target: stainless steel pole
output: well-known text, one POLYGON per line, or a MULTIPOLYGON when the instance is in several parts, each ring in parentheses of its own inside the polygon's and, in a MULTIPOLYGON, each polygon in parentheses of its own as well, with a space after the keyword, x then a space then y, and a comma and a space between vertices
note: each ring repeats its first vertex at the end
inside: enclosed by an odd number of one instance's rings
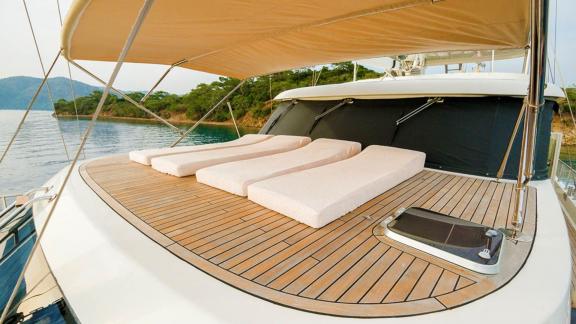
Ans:
POLYGON ((117 76, 129 50, 138 32, 154 1, 155 0, 145 0, 142 7, 120 54, 116 65, 104 90, 95 112, 89 125, 85 131, 81 143, 77 150, 74 158, 68 170, 49 210, 41 230, 38 232, 36 240, 17 280, 16 283, 0 317, 0 323, 4 323, 19 288, 32 258, 35 252, 38 248, 52 216, 64 189, 75 167, 77 161, 84 146, 103 107, 110 90, 117 76))
POLYGON ((526 103, 524 102, 522 106, 517 119, 514 127, 504 156, 496 176, 497 180, 503 179, 502 178, 506 168, 509 157, 521 123, 524 119, 526 108, 526 103))
POLYGON ((512 232, 512 238, 517 239, 521 236, 521 231, 523 222, 524 200, 526 185, 531 179, 533 175, 533 165, 538 115, 539 109, 544 103, 545 72, 546 52, 546 38, 547 22, 548 0, 531 0, 531 31, 530 35, 531 41, 530 60, 529 64, 530 68, 528 94, 521 153, 518 170, 516 189, 516 196, 512 223, 513 227, 512 232))
POLYGON ((227 101, 227 105, 236 131, 238 138, 242 137, 241 136, 239 129, 236 122, 232 107, 229 101, 227 101))
POLYGON ((533 166, 538 115, 540 107, 544 104, 544 95, 546 70, 545 66, 546 62, 547 35, 548 9, 548 0, 533 0, 531 42, 533 50, 531 55, 528 98, 528 119, 527 123, 529 126, 527 135, 528 145, 526 157, 526 163, 525 176, 529 182, 533 175, 534 168, 533 166))
POLYGON ((187 62, 188 61, 184 59, 173 64, 167 69, 153 86, 145 95, 140 101, 141 104, 143 104, 158 86, 165 78, 169 73, 172 69, 178 66, 187 62))
MULTIPOLYGON (((167 121, 153 112, 148 109, 144 106, 128 96, 123 92, 113 87, 109 89, 121 96, 127 101, 150 115, 180 134, 183 132, 177 127, 171 124, 167 121)), ((69 60, 70 63, 88 75, 101 84, 106 85, 106 82, 98 77, 82 66, 73 60, 69 60)))
POLYGON ((174 147, 175 146, 179 143, 190 133, 197 128, 200 123, 204 121, 207 117, 223 103, 236 91, 245 83, 246 79, 244 79, 237 85, 225 96, 217 103, 201 118, 190 128, 185 132, 183 133, 179 139, 170 145, 170 147, 174 147))

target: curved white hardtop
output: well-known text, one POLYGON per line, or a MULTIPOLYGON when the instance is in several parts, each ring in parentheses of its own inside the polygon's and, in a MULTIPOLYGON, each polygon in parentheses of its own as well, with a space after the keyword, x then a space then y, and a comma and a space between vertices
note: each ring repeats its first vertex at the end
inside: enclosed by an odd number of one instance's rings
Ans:
MULTIPOLYGON (((285 91, 277 95, 274 99, 280 101, 296 99, 307 100, 336 100, 348 98, 363 99, 387 99, 425 97, 465 97, 488 96, 526 96, 528 87, 528 75, 515 73, 494 73, 482 72, 480 73, 460 73, 406 76, 402 77, 373 79, 344 83, 300 88, 285 91)), ((545 96, 549 98, 563 98, 564 94, 561 88, 553 84, 547 84, 545 96)))

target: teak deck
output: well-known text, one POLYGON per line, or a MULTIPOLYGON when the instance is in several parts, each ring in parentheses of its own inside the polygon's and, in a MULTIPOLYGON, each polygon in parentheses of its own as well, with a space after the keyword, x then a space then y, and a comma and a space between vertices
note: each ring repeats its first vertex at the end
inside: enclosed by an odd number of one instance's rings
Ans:
MULTIPOLYGON (((79 171, 87 184, 115 211, 142 232, 177 256, 206 273, 236 288, 271 302, 306 311, 349 317, 385 317, 414 315, 444 310, 460 306, 487 295, 506 284, 522 267, 531 250, 531 243, 506 242, 501 271, 498 275, 481 275, 379 235, 378 224, 400 207, 418 206, 498 228, 504 227, 511 222, 515 192, 511 183, 503 183, 425 170, 321 229, 314 229, 254 203, 248 200, 196 182, 195 177, 178 178, 161 174, 148 167, 131 162, 125 156, 97 160, 83 165, 79 171)), ((524 232, 536 235, 536 190, 530 187, 527 197, 524 232)))

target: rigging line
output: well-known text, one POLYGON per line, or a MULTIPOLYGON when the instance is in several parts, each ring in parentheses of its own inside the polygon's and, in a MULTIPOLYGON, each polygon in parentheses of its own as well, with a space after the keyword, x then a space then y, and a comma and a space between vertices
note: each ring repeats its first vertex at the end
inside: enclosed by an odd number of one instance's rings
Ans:
POLYGON ((174 68, 179 66, 187 62, 187 60, 183 59, 171 65, 161 76, 147 93, 139 100, 140 104, 143 104, 154 91, 166 77, 174 68))
POLYGON ((244 79, 240 82, 227 94, 218 102, 202 117, 191 127, 182 134, 180 138, 171 144, 170 147, 173 147, 180 143, 187 135, 193 131, 214 111, 223 103, 230 97, 245 83, 247 79, 244 79))
MULTIPOLYGON (((133 99, 123 92, 117 89, 112 86, 110 89, 117 94, 136 107, 142 110, 148 114, 155 118, 169 127, 179 134, 183 134, 183 132, 177 127, 171 124, 167 121, 153 112, 148 109, 143 105, 139 103, 133 99)), ((98 77, 94 74, 73 60, 69 60, 70 63, 80 70, 85 73, 96 81, 100 83, 105 86, 106 82, 98 77)))
POLYGON ((68 181, 76 166, 80 154, 90 135, 112 86, 121 68, 129 50, 137 35, 140 28, 154 1, 155 0, 145 0, 141 8, 124 45, 113 71, 100 99, 97 107, 88 126, 84 132, 80 145, 75 154, 75 156, 67 170, 52 204, 49 209, 41 229, 37 235, 36 240, 13 288, 10 297, 7 301, 0 317, 0 323, 4 323, 8 314, 8 311, 13 303, 20 286, 23 280, 25 274, 31 262, 32 257, 37 250, 48 226, 50 220, 60 199, 68 181))
POLYGON ((232 107, 229 100, 228 102, 227 100, 227 105, 236 131, 238 138, 240 138, 241 137, 238 126, 237 125, 233 111, 232 107))
POLYGON ((557 36, 558 16, 558 0, 555 0, 555 6, 554 25, 554 63, 553 76, 554 82, 556 79, 557 57, 557 36))
MULTIPOLYGON (((77 105, 77 98, 74 87, 70 63, 66 60, 67 66, 67 68, 69 79, 68 81, 72 97, 73 104, 75 115, 77 132, 80 139, 81 139, 81 131, 77 105)), ((61 29, 63 25, 63 21, 61 11, 60 1, 56 0, 58 15, 60 25, 61 29)), ((85 159, 86 158, 85 149, 83 152, 83 158, 85 159)))
MULTIPOLYGON (((41 55, 37 40, 32 23, 28 8, 26 2, 26 0, 22 0, 24 7, 29 27, 31 32, 35 47, 38 58, 42 71, 43 75, 46 76, 46 72, 41 55)), ((70 161, 70 158, 66 143, 62 132, 61 127, 55 106, 53 94, 50 87, 48 81, 46 84, 49 98, 53 108, 54 112, 54 118, 55 116, 60 137, 63 144, 64 150, 68 161, 70 161)))
MULTIPOLYGON (((33 298, 40 296, 58 286, 54 284, 54 286, 41 294, 37 294, 23 299, 15 303, 11 308, 9 312, 10 313, 15 310, 22 304, 26 301, 33 298)), ((34 291, 39 285, 43 283, 46 278, 50 275, 50 272, 48 272, 41 277, 36 284, 34 284, 31 288, 27 289, 29 293, 30 292, 34 291)))
MULTIPOLYGON (((573 127, 573 130, 576 131, 576 119, 572 108, 572 104, 568 93, 566 89, 566 85, 564 77, 560 68, 560 64, 559 61, 555 61, 558 67, 558 75, 560 83, 560 87, 566 97, 567 105, 568 103, 568 108, 570 115, 573 127)), ((572 166, 573 159, 570 150, 568 150, 568 155, 570 162, 570 166, 572 166)), ((576 185, 576 179, 573 179, 573 184, 576 185)), ((550 65, 550 61, 548 61, 549 66, 550 65)), ((561 110, 559 109, 560 114, 561 114, 561 110)))
POLYGON ((51 73, 55 65, 61 54, 62 50, 59 50, 53 62, 41 82, 29 103, 12 137, 8 143, 4 151, 0 157, 0 165, 10 149, 16 138, 22 128, 25 121, 31 109, 43 87, 46 83, 48 77, 51 73))
POLYGON ((527 99, 525 98, 522 105, 516 121, 511 135, 503 158, 501 162, 498 170, 496 176, 498 183, 502 179, 506 168, 513 145, 517 136, 520 125, 525 117, 525 113, 527 106, 527 99))

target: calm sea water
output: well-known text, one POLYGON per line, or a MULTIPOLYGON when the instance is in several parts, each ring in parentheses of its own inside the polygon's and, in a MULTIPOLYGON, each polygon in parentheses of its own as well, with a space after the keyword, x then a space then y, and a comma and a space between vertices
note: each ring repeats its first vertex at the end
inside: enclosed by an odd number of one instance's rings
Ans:
MULTIPOLYGON (((10 150, 6 158, 0 165, 0 194, 20 193, 41 185, 53 175, 69 163, 59 132, 60 128, 67 146, 68 154, 73 157, 80 142, 80 132, 84 130, 88 124, 89 120, 62 119, 58 122, 48 111, 32 111, 16 141, 10 150)), ((111 154, 128 152, 132 150, 157 147, 165 147, 178 138, 177 134, 164 125, 144 123, 134 123, 110 121, 98 121, 87 143, 85 150, 85 159, 93 158, 111 154)), ((205 125, 200 125, 182 144, 197 144, 210 143, 231 140, 237 137, 234 127, 205 125)), ((15 130, 24 110, 0 110, 0 150, 3 150, 15 130)), ((256 132, 256 129, 242 129, 241 133, 256 132)), ((191 126, 181 126, 186 128, 191 126)))
MULTIPOLYGON (((88 120, 63 119, 59 121, 52 117, 50 112, 39 111, 31 113, 5 160, 0 165, 0 195, 5 194, 21 193, 41 185, 61 169, 70 163, 67 157, 67 151, 70 157, 74 156, 80 141, 80 135, 88 125, 88 120), (66 150, 63 144, 62 136, 66 145, 66 150)), ((88 159, 111 154, 128 152, 132 150, 157 147, 165 147, 178 138, 178 135, 163 125, 144 123, 133 123, 109 121, 98 121, 87 143, 82 159, 88 159)), ((17 234, 0 235, 0 312, 6 303, 36 238, 33 228, 29 231, 25 241, 15 242, 15 237, 24 237, 21 232, 27 227, 22 227, 17 234)), ((182 144, 201 144, 232 140, 238 136, 233 127, 201 125, 182 144)), ((25 111, 17 110, 0 110, 0 153, 4 150, 25 111)), ((58 307, 54 304, 36 313, 45 323, 50 316, 50 323, 65 323, 58 307)), ((25 292, 26 282, 22 282, 17 299, 23 298, 25 292)), ((242 133, 255 132, 255 129, 241 129, 242 133)))

